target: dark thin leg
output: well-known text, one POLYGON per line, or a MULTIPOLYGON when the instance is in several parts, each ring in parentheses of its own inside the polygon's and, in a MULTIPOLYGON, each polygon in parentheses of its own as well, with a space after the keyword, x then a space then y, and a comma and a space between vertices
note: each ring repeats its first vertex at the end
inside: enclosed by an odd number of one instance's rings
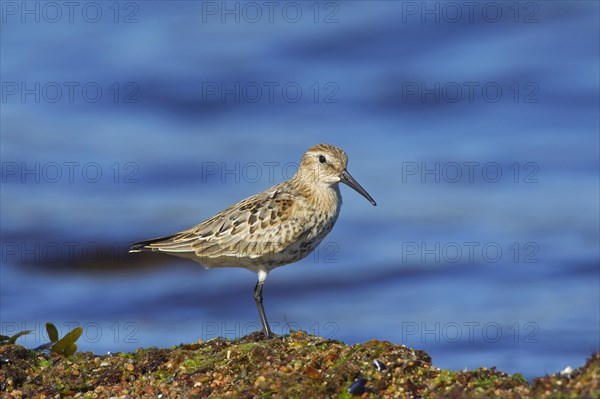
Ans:
POLYGON ((255 302, 257 306, 263 328, 263 331, 267 340, 270 336, 271 332, 265 313, 263 305, 262 289, 263 283, 262 281, 258 281, 256 285, 254 290, 254 294, 255 302))

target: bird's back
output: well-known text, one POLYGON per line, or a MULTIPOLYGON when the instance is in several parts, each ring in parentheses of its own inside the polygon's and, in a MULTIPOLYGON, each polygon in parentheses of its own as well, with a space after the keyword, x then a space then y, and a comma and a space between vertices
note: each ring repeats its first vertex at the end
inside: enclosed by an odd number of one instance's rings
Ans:
POLYGON ((311 198, 311 193, 307 193, 291 181, 287 181, 239 202, 194 227, 171 236, 145 241, 133 246, 133 250, 149 250, 162 252, 195 260, 206 267, 245 267, 256 271, 263 270, 267 272, 276 267, 297 261, 311 253, 332 228, 337 218, 341 201, 338 189, 329 189, 324 198, 319 199, 311 198))

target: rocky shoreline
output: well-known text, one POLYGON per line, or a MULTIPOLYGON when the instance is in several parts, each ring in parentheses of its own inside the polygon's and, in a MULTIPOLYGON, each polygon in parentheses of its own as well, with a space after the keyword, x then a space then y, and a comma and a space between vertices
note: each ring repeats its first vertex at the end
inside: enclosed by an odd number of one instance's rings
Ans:
POLYGON ((0 393, 3 397, 28 398, 102 398, 107 397, 130 398, 203 398, 209 396, 243 398, 353 398, 456 398, 460 397, 545 398, 600 398, 600 351, 591 356, 584 366, 566 374, 557 374, 536 378, 530 383, 518 374, 510 375, 494 369, 481 368, 469 371, 449 371, 434 367, 428 353, 388 342, 374 340, 351 346, 339 341, 325 339, 298 331, 264 341, 260 332, 232 341, 218 338, 209 341, 182 345, 167 349, 139 349, 132 353, 119 353, 99 356, 89 352, 80 352, 68 357, 46 353, 37 353, 18 345, 0 345, 0 393))

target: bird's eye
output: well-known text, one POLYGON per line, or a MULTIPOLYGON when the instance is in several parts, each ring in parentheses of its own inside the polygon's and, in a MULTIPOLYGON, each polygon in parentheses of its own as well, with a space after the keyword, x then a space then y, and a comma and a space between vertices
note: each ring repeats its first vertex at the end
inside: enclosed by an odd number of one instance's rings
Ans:
POLYGON ((322 163, 326 163, 326 160, 325 156, 321 155, 319 157, 319 162, 322 163))

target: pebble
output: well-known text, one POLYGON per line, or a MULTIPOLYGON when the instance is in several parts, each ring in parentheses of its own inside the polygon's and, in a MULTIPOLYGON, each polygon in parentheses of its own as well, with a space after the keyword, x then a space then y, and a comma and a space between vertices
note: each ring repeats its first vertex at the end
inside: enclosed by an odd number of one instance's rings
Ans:
POLYGON ((368 381, 364 378, 360 378, 358 379, 352 383, 348 389, 348 394, 357 395, 362 395, 365 391, 365 386, 367 382, 368 381))
POLYGON ((381 372, 385 370, 386 368, 385 364, 380 360, 379 359, 375 359, 374 361, 373 359, 373 364, 376 369, 376 370, 381 372))
POLYGON ((560 372, 560 375, 569 375, 573 373, 573 371, 574 371, 572 367, 568 366, 560 372))

